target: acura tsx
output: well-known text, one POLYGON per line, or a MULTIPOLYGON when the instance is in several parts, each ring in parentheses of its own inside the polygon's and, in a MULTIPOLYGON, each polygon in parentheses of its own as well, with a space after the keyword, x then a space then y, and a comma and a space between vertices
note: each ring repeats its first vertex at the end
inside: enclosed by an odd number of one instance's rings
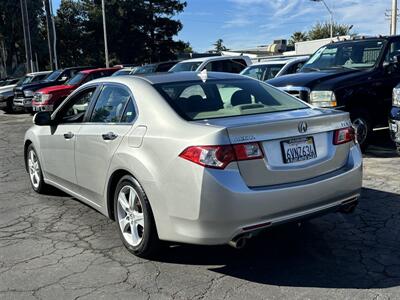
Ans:
POLYGON ((227 244, 240 247, 246 239, 269 227, 334 211, 352 210, 357 203, 360 194, 362 175, 362 156, 347 112, 316 108, 265 83, 241 75, 205 72, 185 72, 139 76, 107 77, 88 82, 73 92, 53 113, 39 112, 34 117, 34 124, 26 133, 24 144, 26 166, 32 187, 37 193, 43 193, 49 185, 57 187, 91 206, 118 223, 118 231, 125 246, 137 256, 148 257, 165 241, 210 245, 227 244))

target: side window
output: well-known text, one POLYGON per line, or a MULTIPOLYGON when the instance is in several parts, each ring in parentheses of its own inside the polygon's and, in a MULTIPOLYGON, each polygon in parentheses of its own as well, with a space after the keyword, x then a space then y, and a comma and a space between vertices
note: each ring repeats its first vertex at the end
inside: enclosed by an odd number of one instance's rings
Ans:
POLYGON ((394 58, 396 55, 400 55, 400 39, 399 41, 395 41, 390 43, 388 46, 388 51, 385 58, 385 62, 390 63, 394 62, 394 58))
POLYGON ((136 115, 135 107, 131 98, 128 100, 128 104, 126 106, 124 113, 122 117, 121 122, 126 123, 131 123, 135 119, 136 115))
POLYGON ((85 114, 89 106, 89 105, 93 98, 93 95, 97 87, 92 87, 87 89, 86 89, 69 99, 67 104, 63 107, 57 116, 61 123, 77 123, 82 122, 85 114))
POLYGON ((123 88, 118 86, 106 85, 101 91, 96 103, 91 117, 89 122, 104 123, 116 123, 120 122, 124 113, 127 103, 130 98, 130 93, 123 88))

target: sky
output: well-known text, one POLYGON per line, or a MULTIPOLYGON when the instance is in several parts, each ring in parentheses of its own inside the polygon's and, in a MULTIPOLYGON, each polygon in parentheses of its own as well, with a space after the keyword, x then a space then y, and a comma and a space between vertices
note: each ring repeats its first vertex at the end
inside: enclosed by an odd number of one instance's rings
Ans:
MULTIPOLYGON (((176 16, 183 23, 183 29, 179 34, 177 38, 190 43, 195 51, 201 52, 213 49, 213 43, 219 38, 223 39, 225 46, 230 49, 248 48, 272 43, 274 39, 288 39, 294 31, 305 31, 318 21, 329 21, 329 15, 322 3, 309 0, 187 0, 187 6, 184 12, 176 16)), ((391 6, 391 0, 324 0, 333 12, 335 21, 353 26, 353 32, 366 35, 389 34, 389 21, 385 17, 385 13, 391 6)), ((55 9, 59 6, 60 0, 53 0, 55 9)))

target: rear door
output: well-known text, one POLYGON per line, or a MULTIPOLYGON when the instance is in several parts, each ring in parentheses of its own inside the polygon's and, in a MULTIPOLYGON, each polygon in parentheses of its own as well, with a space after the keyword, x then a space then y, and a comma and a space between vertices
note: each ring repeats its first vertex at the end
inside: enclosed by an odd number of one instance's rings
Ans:
POLYGON ((112 157, 124 137, 132 127, 132 123, 136 117, 136 111, 133 97, 129 89, 123 85, 115 84, 104 84, 101 89, 100 93, 95 104, 91 110, 88 122, 84 123, 77 134, 75 153, 76 176, 79 183, 82 195, 100 204, 106 182, 108 171, 112 157))

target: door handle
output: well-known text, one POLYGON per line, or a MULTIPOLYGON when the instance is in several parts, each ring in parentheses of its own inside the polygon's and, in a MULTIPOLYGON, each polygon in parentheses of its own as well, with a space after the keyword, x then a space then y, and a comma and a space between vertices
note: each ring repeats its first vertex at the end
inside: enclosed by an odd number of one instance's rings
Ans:
POLYGON ((75 135, 71 132, 67 132, 69 133, 65 133, 64 136, 65 139, 72 139, 74 136, 75 135))
POLYGON ((108 132, 110 133, 102 134, 103 141, 104 140, 115 140, 118 136, 118 135, 112 132, 108 132))

